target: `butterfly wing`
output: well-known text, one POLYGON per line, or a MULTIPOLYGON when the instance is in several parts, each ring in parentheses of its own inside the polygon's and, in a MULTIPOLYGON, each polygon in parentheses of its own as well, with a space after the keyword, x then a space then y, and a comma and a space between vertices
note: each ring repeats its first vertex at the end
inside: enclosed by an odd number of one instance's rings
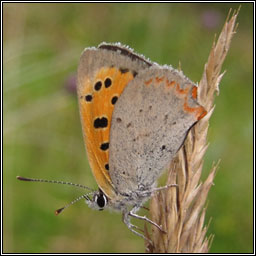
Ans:
POLYGON ((128 83, 133 80, 136 75, 142 70, 152 65, 152 64, 141 56, 134 54, 132 50, 118 44, 102 44, 97 48, 87 48, 83 53, 81 57, 78 69, 77 89, 82 127, 87 153, 89 162, 98 185, 109 198, 113 197, 114 190, 109 171, 109 135, 113 109, 121 93, 128 83))
POLYGON ((130 82, 121 95, 115 107, 113 114, 110 135, 110 146, 109 171, 112 182, 117 188, 120 193, 128 194, 132 191, 146 190, 151 189, 159 176, 172 159, 178 150, 182 145, 189 130, 194 124, 206 114, 204 108, 197 103, 196 98, 197 87, 180 72, 171 68, 151 67, 140 72, 136 78, 130 82))

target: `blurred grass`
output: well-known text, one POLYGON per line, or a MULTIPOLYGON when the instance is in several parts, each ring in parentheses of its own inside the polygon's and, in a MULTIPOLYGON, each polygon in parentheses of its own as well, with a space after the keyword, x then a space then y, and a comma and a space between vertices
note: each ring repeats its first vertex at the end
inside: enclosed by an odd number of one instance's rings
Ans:
MULTIPOLYGON (((87 46, 97 46, 101 41, 112 42, 119 41, 130 46, 140 53, 161 64, 170 64, 177 68, 180 60, 185 74, 196 82, 200 80, 215 33, 219 33, 230 7, 237 9, 239 4, 218 3, 196 4, 188 3, 172 4, 124 4, 86 4, 33 4, 3 3, 4 64, 3 71, 4 118, 3 164, 4 212, 3 247, 5 252, 11 253, 96 252, 144 252, 144 244, 142 240, 131 233, 122 222, 120 213, 104 211, 100 212, 91 210, 82 202, 76 204, 57 217, 53 214, 54 210, 62 206, 83 192, 68 187, 48 184, 24 183, 15 180, 16 175, 78 182, 96 188, 96 185, 87 162, 82 138, 77 101, 74 91, 74 77, 81 52, 87 46)), ((220 85, 220 94, 216 100, 216 110, 210 123, 209 138, 210 145, 206 156, 204 170, 205 178, 213 162, 221 158, 221 164, 215 180, 215 185, 210 192, 207 215, 207 219, 212 218, 208 233, 214 233, 215 237, 210 252, 246 253, 253 252, 253 74, 253 4, 243 4, 238 18, 239 25, 224 66, 227 71, 220 85)))

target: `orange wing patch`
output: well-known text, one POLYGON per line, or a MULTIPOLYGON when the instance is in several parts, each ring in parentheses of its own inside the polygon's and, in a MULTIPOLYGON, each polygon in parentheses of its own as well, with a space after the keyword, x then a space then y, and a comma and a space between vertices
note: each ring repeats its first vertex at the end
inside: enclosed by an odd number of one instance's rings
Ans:
POLYGON ((186 97, 183 107, 184 111, 188 113, 193 113, 195 116, 197 120, 198 121, 204 117, 207 113, 208 112, 204 109, 205 108, 201 106, 197 107, 193 107, 195 108, 189 106, 187 102, 187 97, 186 97))
POLYGON ((90 165, 95 178, 98 185, 109 198, 113 198, 114 194, 114 190, 108 170, 109 168, 109 142, 110 128, 114 106, 125 87, 134 77, 132 72, 126 69, 109 68, 103 67, 96 73, 94 78, 90 79, 89 77, 83 81, 85 81, 79 99, 83 133, 90 165))
POLYGON ((169 87, 173 87, 175 85, 175 81, 171 80, 173 81, 169 81, 167 78, 166 81, 166 85, 169 89, 169 87))

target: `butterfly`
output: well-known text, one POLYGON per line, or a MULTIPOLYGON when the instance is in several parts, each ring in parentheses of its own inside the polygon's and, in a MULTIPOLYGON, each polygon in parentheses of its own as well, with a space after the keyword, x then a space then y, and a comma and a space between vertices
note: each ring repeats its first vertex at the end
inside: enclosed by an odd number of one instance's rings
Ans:
POLYGON ((80 114, 86 148, 90 165, 96 181, 99 187, 99 191, 94 198, 95 206, 101 209, 107 206, 119 210, 123 213, 123 219, 128 228, 134 231, 128 216, 140 218, 136 213, 156 188, 157 180, 182 145, 190 128, 206 114, 205 110, 197 101, 197 87, 179 71, 169 66, 161 66, 136 53, 131 49, 118 43, 114 44, 101 43, 97 48, 88 48, 83 52, 78 69, 78 80, 77 85, 80 114))

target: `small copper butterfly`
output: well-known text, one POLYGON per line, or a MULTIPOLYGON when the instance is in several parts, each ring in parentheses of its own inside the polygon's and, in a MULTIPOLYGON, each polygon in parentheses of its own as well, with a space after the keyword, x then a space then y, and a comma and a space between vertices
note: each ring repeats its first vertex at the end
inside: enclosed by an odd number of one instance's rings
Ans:
MULTIPOLYGON (((82 54, 78 68, 77 85, 77 90, 82 128, 87 153, 92 172, 99 187, 99 191, 86 194, 79 198, 85 198, 87 204, 91 207, 101 210, 107 207, 122 211, 123 221, 131 231, 140 236, 145 237, 140 233, 134 230, 135 226, 130 222, 130 217, 142 219, 147 221, 161 229, 158 225, 146 217, 135 214, 155 191, 163 188, 156 188, 157 179, 168 165, 182 145, 190 128, 206 115, 206 111, 197 101, 197 86, 184 76, 182 72, 174 69, 170 66, 161 66, 136 53, 132 49, 119 43, 111 44, 103 43, 96 47, 86 48, 82 54)), ((44 181, 46 180, 30 179, 17 177, 22 180, 44 181)), ((71 183, 59 182, 66 184, 77 185, 71 183)), ((56 212, 61 212, 66 206, 56 212)))

